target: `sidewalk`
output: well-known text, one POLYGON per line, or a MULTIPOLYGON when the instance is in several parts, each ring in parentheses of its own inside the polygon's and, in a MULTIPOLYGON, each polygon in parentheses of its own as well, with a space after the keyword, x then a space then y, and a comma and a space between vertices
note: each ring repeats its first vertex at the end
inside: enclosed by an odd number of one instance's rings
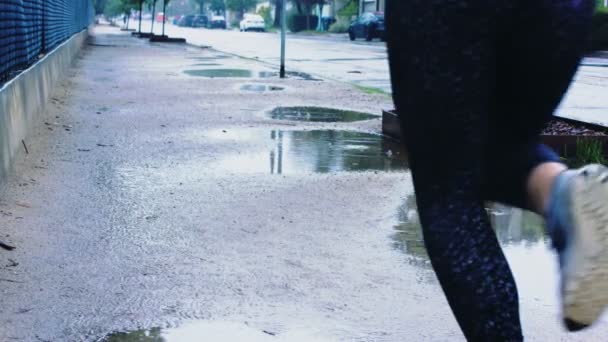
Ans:
POLYGON ((608 59, 595 57, 589 57, 584 59, 575 79, 561 105, 557 111, 556 115, 563 117, 596 124, 608 127, 608 59))
MULTIPOLYGON (((385 95, 369 95, 339 82, 258 77, 274 72, 268 65, 186 45, 151 44, 107 26, 97 26, 91 44, 62 85, 54 92, 48 113, 27 143, 29 154, 23 154, 7 186, 0 194, 0 224, 3 239, 18 247, 14 252, 0 252, 0 283, 2 294, 0 341, 97 341, 112 332, 181 326, 187 322, 220 322, 222 326, 247 328, 274 341, 412 341, 463 340, 424 253, 420 253, 419 225, 414 218, 413 193, 406 160, 377 135, 381 121, 339 122, 299 122, 274 119, 267 111, 277 106, 318 106, 356 110, 378 115, 392 103, 385 95), (233 78, 199 77, 210 69, 229 73, 233 78)), ((506 221, 498 231, 520 287, 522 318, 527 339, 533 341, 602 341, 608 334, 608 322, 578 335, 565 334, 558 320, 556 264, 538 224, 523 226, 502 213, 498 221, 506 221)))

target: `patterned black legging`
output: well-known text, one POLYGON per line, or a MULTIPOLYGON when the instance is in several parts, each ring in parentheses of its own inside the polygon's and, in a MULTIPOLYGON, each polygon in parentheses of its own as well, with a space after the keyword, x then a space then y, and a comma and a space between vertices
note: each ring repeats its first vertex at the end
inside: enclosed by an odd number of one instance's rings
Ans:
POLYGON ((526 182, 531 170, 543 162, 560 160, 553 151, 538 143, 538 135, 552 114, 566 90, 576 70, 585 45, 594 0, 389 0, 387 10, 388 44, 395 105, 400 115, 410 160, 425 244, 433 266, 450 305, 467 339, 477 341, 522 341, 517 290, 512 274, 489 222, 483 201, 491 200, 527 208, 526 182))

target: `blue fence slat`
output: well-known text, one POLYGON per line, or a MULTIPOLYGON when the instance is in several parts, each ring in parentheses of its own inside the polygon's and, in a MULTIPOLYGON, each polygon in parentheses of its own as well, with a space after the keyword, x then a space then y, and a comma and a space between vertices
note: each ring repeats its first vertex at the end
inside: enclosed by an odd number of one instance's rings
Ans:
POLYGON ((0 0, 0 83, 7 81, 17 72, 36 62, 42 54, 50 51, 76 33, 84 29, 92 23, 94 15, 92 1, 88 0, 0 0))

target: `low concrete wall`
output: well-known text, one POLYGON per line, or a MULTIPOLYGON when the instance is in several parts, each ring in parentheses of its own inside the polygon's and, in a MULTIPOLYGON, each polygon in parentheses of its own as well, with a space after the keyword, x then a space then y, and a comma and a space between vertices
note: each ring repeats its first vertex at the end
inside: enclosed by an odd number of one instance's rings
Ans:
POLYGON ((63 78, 80 51, 88 36, 88 31, 84 30, 74 35, 34 65, 0 88, 0 184, 5 180, 11 169, 15 156, 24 149, 22 141, 26 139, 34 122, 43 114, 51 93, 57 82, 63 78))

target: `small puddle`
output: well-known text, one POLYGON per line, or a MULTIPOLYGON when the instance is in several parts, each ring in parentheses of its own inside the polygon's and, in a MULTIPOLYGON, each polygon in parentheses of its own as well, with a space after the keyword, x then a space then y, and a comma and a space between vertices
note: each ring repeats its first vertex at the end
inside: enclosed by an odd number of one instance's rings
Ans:
POLYGON ((378 171, 401 171, 408 168, 408 163, 406 155, 402 149, 401 145, 375 134, 347 131, 322 130, 302 131, 274 130, 267 131, 261 130, 232 130, 212 133, 210 138, 225 139, 237 144, 243 144, 254 149, 249 152, 245 151, 241 153, 227 156, 219 160, 215 166, 225 171, 241 173, 259 173, 282 174, 378 171))
MULTIPOLYGON (((291 72, 289 71, 285 73, 288 78, 293 78, 300 79, 308 81, 322 81, 322 79, 320 79, 316 78, 309 74, 300 72, 291 72)), ((263 71, 259 73, 259 77, 262 78, 278 78, 279 76, 279 72, 275 71, 263 71)))
POLYGON ((277 107, 268 114, 272 119, 281 120, 316 122, 348 122, 361 121, 380 118, 380 116, 367 113, 352 111, 320 107, 277 107))
POLYGON ((202 61, 212 61, 222 59, 226 59, 230 58, 230 56, 224 55, 213 55, 215 56, 193 57, 188 57, 188 59, 202 61))
POLYGON ((196 64, 191 65, 193 66, 220 66, 223 64, 217 63, 198 63, 196 64))
POLYGON ((226 322, 202 321, 187 323, 177 328, 171 328, 165 329, 155 328, 148 330, 141 330, 130 332, 119 332, 109 335, 101 341, 106 342, 202 342, 207 341, 212 342, 229 341, 240 342, 267 342, 271 341, 280 342, 327 342, 335 340, 323 337, 321 334, 304 331, 288 331, 279 333, 267 330, 253 328, 247 324, 226 322))
POLYGON ((240 90, 244 91, 255 92, 280 91, 285 89, 284 88, 279 86, 270 85, 258 84, 245 84, 240 87, 240 90))
MULTIPOLYGON (((557 305, 557 297, 558 271, 556 257, 551 248, 550 241, 545 233, 544 222, 540 216, 527 211, 498 204, 492 204, 487 210, 490 220, 505 254, 510 264, 517 282, 518 287, 526 298, 540 301, 542 305, 557 305)), ((422 230, 419 220, 414 196, 412 195, 405 200, 399 208, 397 216, 400 223, 393 228, 397 231, 391 237, 394 247, 410 256, 409 263, 430 270, 431 266, 424 244, 422 230)))
POLYGON ((241 69, 205 69, 201 70, 185 70, 184 73, 191 76, 213 78, 248 78, 253 77, 253 73, 251 70, 241 69))

